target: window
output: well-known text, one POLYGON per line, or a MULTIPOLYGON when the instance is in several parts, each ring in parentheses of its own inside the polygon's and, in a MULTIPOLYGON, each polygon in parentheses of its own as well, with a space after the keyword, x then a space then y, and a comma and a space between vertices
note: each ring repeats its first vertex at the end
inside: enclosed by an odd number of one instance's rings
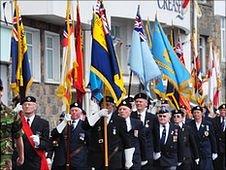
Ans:
POLYGON ((207 3, 207 0, 199 0, 199 3, 207 3))
POLYGON ((60 39, 59 34, 54 33, 46 31, 45 32, 45 82, 50 83, 59 83, 60 79, 60 39))
POLYGON ((223 62, 226 62, 226 17, 222 17, 221 20, 221 58, 223 62))
POLYGON ((112 21, 111 26, 111 33, 113 40, 113 42, 118 63, 119 63, 120 70, 121 70, 123 74, 129 74, 129 68, 127 64, 128 62, 128 49, 129 51, 128 45, 126 45, 127 36, 127 32, 126 28, 127 28, 126 24, 122 24, 122 22, 116 21, 112 21))
POLYGON ((32 28, 28 27, 25 27, 25 31, 27 43, 27 52, 29 60, 30 65, 30 69, 34 80, 36 82, 40 82, 41 80, 41 74, 40 59, 41 61, 40 54, 40 31, 37 29, 32 28))
POLYGON ((201 72, 204 74, 206 71, 206 46, 207 38, 203 36, 200 36, 199 41, 199 52, 201 67, 201 72))

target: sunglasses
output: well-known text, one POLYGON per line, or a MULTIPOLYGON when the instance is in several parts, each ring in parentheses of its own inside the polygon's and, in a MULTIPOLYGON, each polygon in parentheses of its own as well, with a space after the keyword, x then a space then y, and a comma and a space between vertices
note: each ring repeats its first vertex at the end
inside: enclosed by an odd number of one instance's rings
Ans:
POLYGON ((172 117, 176 118, 180 118, 182 116, 178 115, 175 115, 172 117))
POLYGON ((166 115, 158 115, 158 117, 162 118, 166 118, 166 115))

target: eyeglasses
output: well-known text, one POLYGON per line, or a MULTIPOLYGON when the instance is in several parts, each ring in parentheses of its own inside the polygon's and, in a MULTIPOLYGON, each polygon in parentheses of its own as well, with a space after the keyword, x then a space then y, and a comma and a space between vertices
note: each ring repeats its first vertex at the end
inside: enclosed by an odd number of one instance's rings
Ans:
POLYGON ((166 115, 158 115, 158 117, 162 118, 166 118, 166 115))
POLYGON ((178 115, 175 115, 172 117, 176 118, 180 118, 182 116, 178 115))

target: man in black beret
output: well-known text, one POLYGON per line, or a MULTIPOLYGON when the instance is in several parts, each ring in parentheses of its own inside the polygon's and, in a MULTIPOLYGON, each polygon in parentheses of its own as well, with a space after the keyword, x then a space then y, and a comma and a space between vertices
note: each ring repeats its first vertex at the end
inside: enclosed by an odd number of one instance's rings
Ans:
MULTIPOLYGON (((24 153, 25 157, 24 164, 21 166, 17 166, 14 159, 14 168, 18 170, 32 169, 33 170, 40 170, 40 168, 46 168, 48 165, 45 155, 45 153, 49 148, 49 122, 46 120, 41 118, 40 116, 36 115, 37 107, 36 98, 32 96, 26 96, 22 102, 22 108, 23 110, 19 112, 22 122, 22 128, 24 133, 23 137, 24 147, 24 153)), ((18 152, 14 152, 14 158, 16 157, 17 153, 18 152)))
POLYGON ((217 158, 214 162, 214 168, 216 169, 220 169, 224 170, 226 169, 225 162, 225 136, 226 120, 226 116, 225 118, 226 112, 226 104, 221 104, 218 109, 219 111, 219 116, 217 116, 214 118, 213 119, 213 124, 216 137, 218 153, 218 157, 217 158))
POLYGON ((132 110, 132 106, 129 100, 124 100, 119 104, 118 109, 119 116, 120 116, 126 120, 127 130, 127 131, 129 134, 131 140, 132 146, 133 147, 135 148, 135 151, 132 158, 133 160, 133 165, 130 169, 136 170, 140 170, 141 168, 141 161, 143 160, 147 160, 146 157, 146 137, 143 124, 142 123, 140 120, 133 118, 130 117, 132 110))
POLYGON ((104 149, 103 151, 104 145, 104 118, 107 118, 107 127, 108 145, 109 161, 109 165, 108 169, 111 170, 120 169, 124 167, 128 169, 133 165, 132 161, 132 157, 134 149, 135 148, 131 148, 131 141, 128 133, 127 132, 126 123, 124 119, 118 116, 118 114, 115 110, 115 106, 113 98, 108 96, 104 99, 106 103, 104 104, 103 99, 100 103, 101 110, 94 113, 87 114, 86 119, 84 123, 84 129, 89 131, 90 133, 88 152, 88 159, 89 169, 93 169, 100 170, 104 169, 104 149), (123 152, 125 155, 125 163, 123 166, 123 152))
POLYGON ((197 168, 201 170, 205 169, 206 170, 213 170, 213 159, 214 161, 217 157, 217 149, 216 140, 213 127, 211 122, 208 121, 203 118, 203 110, 201 106, 195 106, 192 108, 192 112, 194 119, 195 120, 191 120, 188 124, 192 129, 193 132, 195 136, 196 145, 197 145, 199 150, 199 154, 200 162, 197 168))
POLYGON ((143 125, 144 125, 146 138, 147 140, 147 146, 146 151, 147 155, 146 159, 148 160, 142 160, 141 165, 142 163, 142 169, 150 169, 152 168, 153 160, 153 155, 155 159, 159 158, 160 154, 159 137, 158 138, 157 125, 156 127, 157 121, 156 116, 151 113, 147 111, 148 103, 148 99, 149 97, 144 93, 139 93, 134 96, 134 98, 137 111, 132 112, 131 117, 141 120, 143 125))
POLYGON ((183 146, 183 150, 182 154, 183 160, 182 164, 179 166, 178 166, 177 170, 193 170, 195 166, 194 167, 194 162, 195 162, 197 166, 199 164, 199 160, 198 149, 195 141, 195 137, 193 132, 191 128, 183 122, 184 117, 184 113, 183 111, 179 109, 180 110, 173 110, 172 113, 173 120, 174 124, 180 127, 181 133, 181 137, 183 140, 182 142, 183 146))
MULTIPOLYGON (((82 116, 82 112, 83 110, 81 106, 77 103, 75 102, 70 105, 70 115, 65 114, 64 119, 56 128, 52 130, 51 135, 52 139, 56 141, 58 141, 58 146, 53 149, 54 153, 55 153, 53 159, 52 170, 65 170, 67 166, 74 170, 81 169, 87 169, 87 149, 88 135, 86 131, 82 128, 83 121, 81 120, 82 116), (69 160, 67 160, 67 154, 71 155, 69 160)), ((53 154, 47 156, 51 159, 53 154)))
POLYGON ((182 163, 182 158, 183 148, 181 135, 180 128, 172 123, 170 121, 171 115, 169 110, 164 107, 162 109, 157 112, 158 122, 158 131, 160 144, 160 148, 161 154, 160 158, 155 161, 154 163, 156 167, 156 169, 165 169, 176 170, 176 167, 181 165, 182 163))

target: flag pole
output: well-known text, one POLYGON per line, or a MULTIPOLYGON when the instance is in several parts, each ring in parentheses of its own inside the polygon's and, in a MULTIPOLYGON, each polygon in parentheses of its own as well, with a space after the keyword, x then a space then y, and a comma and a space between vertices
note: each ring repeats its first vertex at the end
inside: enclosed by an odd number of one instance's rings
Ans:
POLYGON ((131 90, 131 86, 132 76, 132 70, 130 71, 129 82, 128 93, 128 97, 130 97, 131 90))
MULTIPOLYGON (((104 164, 105 170, 108 170, 109 163, 108 156, 108 137, 107 122, 107 117, 104 117, 104 164)), ((103 97, 104 95, 103 102, 104 108, 106 108, 106 97, 105 99, 106 93, 106 88, 104 84, 104 93, 103 97)))

